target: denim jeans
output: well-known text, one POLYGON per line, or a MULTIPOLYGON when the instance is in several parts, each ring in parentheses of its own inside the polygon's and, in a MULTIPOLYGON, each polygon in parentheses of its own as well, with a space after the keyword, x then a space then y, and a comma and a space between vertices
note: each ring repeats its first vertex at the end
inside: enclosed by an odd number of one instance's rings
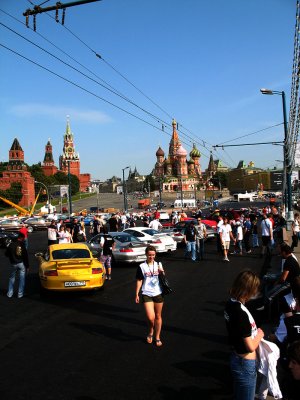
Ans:
POLYGON ((252 234, 252 247, 257 247, 259 246, 258 235, 259 234, 252 234))
POLYGON ((256 370, 256 360, 251 360, 245 359, 241 357, 234 353, 232 353, 230 357, 230 364, 231 372, 233 377, 234 385, 234 398, 237 400, 253 400, 255 396, 256 382, 257 373, 256 370))
POLYGON ((23 263, 20 263, 16 264, 12 264, 11 266, 11 270, 9 278, 9 282, 7 296, 9 297, 13 297, 15 278, 16 274, 19 270, 19 280, 18 297, 22 297, 24 293, 25 281, 25 277, 26 271, 25 267, 23 263))
POLYGON ((191 257, 194 262, 196 259, 196 242, 194 241, 187 241, 186 244, 186 248, 185 252, 184 257, 187 257, 190 252, 191 252, 191 257))
POLYGON ((204 257, 204 244, 205 240, 203 239, 197 238, 197 250, 199 259, 202 260, 204 257))

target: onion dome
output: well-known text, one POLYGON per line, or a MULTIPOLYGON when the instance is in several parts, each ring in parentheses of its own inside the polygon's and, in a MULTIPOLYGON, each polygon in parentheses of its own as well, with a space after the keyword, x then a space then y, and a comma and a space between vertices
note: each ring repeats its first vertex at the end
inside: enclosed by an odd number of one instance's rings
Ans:
POLYGON ((156 156, 160 156, 164 157, 164 153, 165 154, 163 150, 162 151, 161 147, 159 147, 156 153, 156 156))
POLYGON ((181 144, 176 153, 176 156, 182 157, 185 156, 185 157, 187 156, 187 152, 183 147, 181 144))
POLYGON ((193 149, 191 151, 189 155, 191 156, 189 157, 195 158, 199 158, 201 155, 200 151, 197 148, 194 142, 193 147, 193 149))

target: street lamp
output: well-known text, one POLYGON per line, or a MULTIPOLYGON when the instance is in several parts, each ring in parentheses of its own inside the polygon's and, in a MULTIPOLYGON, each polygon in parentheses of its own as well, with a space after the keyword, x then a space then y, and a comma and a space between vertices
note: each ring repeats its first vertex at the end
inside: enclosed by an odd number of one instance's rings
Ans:
POLYGON ((131 168, 128 166, 124 168, 122 168, 123 178, 123 189, 124 205, 124 211, 127 212, 127 191, 125 181, 125 176, 124 172, 125 170, 131 168))
POLYGON ((38 184, 42 185, 45 189, 47 194, 48 202, 48 213, 50 213, 50 199, 49 192, 47 187, 44 183, 37 181, 34 182, 37 184, 38 184))
POLYGON ((260 89, 262 94, 271 95, 275 94, 276 95, 280 95, 282 98, 283 117, 284 131, 284 146, 283 150, 284 164, 284 180, 286 180, 286 184, 287 186, 285 200, 286 207, 286 211, 287 229, 289 230, 291 226, 291 222, 293 221, 292 198, 291 174, 289 170, 289 165, 290 165, 289 161, 288 150, 288 134, 286 108, 285 91, 278 91, 264 88, 260 89))

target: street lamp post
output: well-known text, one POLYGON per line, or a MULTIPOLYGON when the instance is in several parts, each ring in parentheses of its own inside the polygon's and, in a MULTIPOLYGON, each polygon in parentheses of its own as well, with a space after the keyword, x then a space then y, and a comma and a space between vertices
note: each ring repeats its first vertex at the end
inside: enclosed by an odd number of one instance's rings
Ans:
POLYGON ((47 187, 44 183, 37 181, 35 181, 36 184, 40 184, 41 185, 45 188, 47 196, 48 208, 48 215, 50 212, 50 199, 49 192, 47 187))
MULTIPOLYGON (((285 92, 283 91, 279 91, 262 88, 260 90, 262 94, 271 95, 275 94, 276 95, 281 95, 282 99, 283 116, 284 132, 284 147, 283 151, 284 161, 284 177, 286 181, 286 197, 285 195, 286 201, 286 211, 287 229, 290 230, 291 228, 291 224, 293 220, 292 199, 291 173, 289 170, 290 162, 288 154, 288 128, 286 111, 286 107, 285 92)), ((281 194, 284 195, 284 193, 281 194)))
POLYGON ((125 170, 131 168, 128 166, 124 168, 122 168, 122 170, 123 176, 122 174, 123 180, 123 190, 124 206, 124 211, 127 212, 127 193, 125 181, 125 170))

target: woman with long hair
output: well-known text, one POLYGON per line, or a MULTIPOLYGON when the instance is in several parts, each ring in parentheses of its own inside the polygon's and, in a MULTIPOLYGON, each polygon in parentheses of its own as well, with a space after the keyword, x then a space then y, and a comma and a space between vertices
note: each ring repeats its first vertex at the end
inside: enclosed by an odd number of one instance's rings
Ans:
POLYGON ((240 273, 234 281, 229 293, 230 297, 226 305, 224 315, 229 336, 229 340, 232 350, 230 358, 230 366, 234 384, 235 400, 253 400, 255 395, 256 379, 257 374, 256 369, 256 350, 261 340, 264 336, 264 332, 256 326, 254 319, 245 304, 258 293, 260 282, 259 277, 253 272, 249 270, 240 273))
POLYGON ((158 347, 162 346, 162 342, 160 336, 162 325, 162 310, 164 302, 164 298, 162 294, 162 290, 160 286, 158 277, 160 272, 164 272, 161 263, 155 262, 156 250, 154 246, 149 245, 146 249, 147 260, 138 267, 136 275, 136 287, 135 302, 140 303, 140 289, 141 291, 141 297, 144 307, 149 328, 146 340, 150 345, 153 341, 153 337, 155 337, 154 341, 156 346, 158 347))

